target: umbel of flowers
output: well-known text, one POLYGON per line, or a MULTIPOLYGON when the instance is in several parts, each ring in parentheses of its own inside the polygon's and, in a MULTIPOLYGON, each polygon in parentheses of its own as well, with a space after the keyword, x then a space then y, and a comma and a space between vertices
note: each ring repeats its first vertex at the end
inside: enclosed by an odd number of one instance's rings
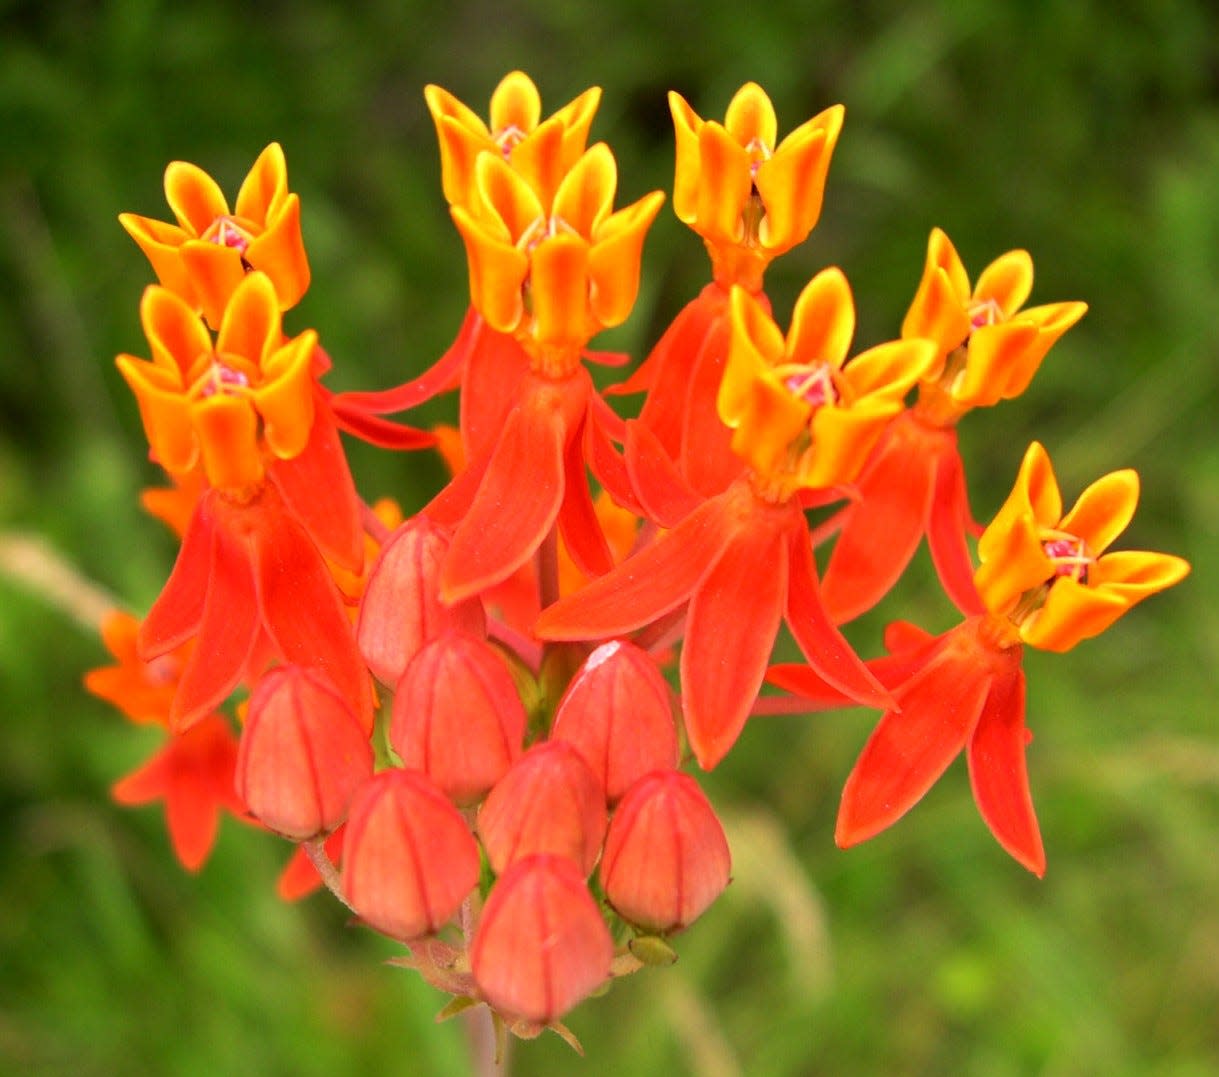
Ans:
POLYGON ((954 426, 968 411, 1020 395, 1055 341, 1085 313, 1080 302, 1027 307, 1033 265, 1025 251, 1001 255, 972 285, 953 246, 937 228, 898 339, 856 353, 854 294, 839 268, 815 272, 782 329, 762 288, 768 262, 800 244, 816 224, 844 110, 834 105, 779 140, 773 105, 754 83, 740 89, 720 124, 671 94, 676 146, 673 210, 706 244, 711 276, 635 372, 603 396, 585 364, 622 358, 588 350, 595 334, 628 319, 638 291, 646 234, 665 197, 659 191, 616 209, 617 168, 610 148, 587 141, 600 93, 591 89, 545 119, 534 83, 514 71, 493 92, 488 122, 438 86, 425 91, 440 143, 443 191, 469 262, 470 308, 446 355, 403 384, 373 393, 337 393, 322 384, 332 365, 314 329, 288 335, 281 322, 310 284, 299 207, 277 144, 262 152, 232 203, 201 169, 176 161, 164 177, 174 224, 126 214, 121 219, 157 273, 139 305, 148 358, 120 355, 117 365, 136 397, 151 453, 171 484, 145 493, 145 504, 182 543, 164 589, 142 621, 117 611, 101 628, 115 664, 88 674, 88 689, 166 735, 156 756, 113 788, 122 803, 164 800, 172 846, 188 870, 203 865, 225 812, 298 844, 279 886, 288 899, 325 883, 366 926, 403 943, 405 964, 454 997, 445 1013, 485 1004, 499 1027, 527 1037, 550 1025, 615 976, 674 959, 673 937, 701 917, 731 880, 729 841, 693 770, 715 768, 744 734, 766 679, 790 693, 793 710, 863 704, 883 712, 843 790, 836 840, 844 847, 868 839, 910 810, 959 752, 967 756, 974 800, 1003 849, 1040 876, 1046 861, 1029 791, 1023 646, 1064 652, 1189 572, 1179 557, 1108 549, 1135 513, 1138 477, 1122 470, 1095 481, 1066 514, 1045 448, 1030 446, 1008 501, 985 530, 974 523, 954 426), (882 657, 859 658, 839 629, 890 591, 924 534, 961 624, 939 635, 894 621, 882 657), (398 451, 440 445, 454 475, 417 516, 362 500, 346 463, 340 430, 398 451), (461 390, 460 428, 426 433, 387 417, 448 390, 461 390), (787 623, 804 661, 770 667, 779 624, 787 623), (606 396, 646 394, 628 420, 606 396), (808 510, 834 504, 826 522, 810 528, 808 510), (823 579, 815 551, 833 539, 823 579))

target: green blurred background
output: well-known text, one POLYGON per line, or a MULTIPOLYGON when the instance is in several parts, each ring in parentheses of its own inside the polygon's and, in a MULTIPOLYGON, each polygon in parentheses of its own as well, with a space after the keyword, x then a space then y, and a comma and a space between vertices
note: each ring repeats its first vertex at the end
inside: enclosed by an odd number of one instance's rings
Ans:
MULTIPOLYGON (((491 89, 514 66, 535 77, 548 112, 593 83, 605 90, 593 137, 611 142, 620 163, 619 204, 671 183, 672 132, 664 93, 678 88, 702 115, 719 117, 742 81, 759 80, 775 100, 782 133, 837 100, 848 110, 819 229, 767 276, 782 325, 799 287, 824 264, 843 265, 856 291, 861 347, 896 335, 934 224, 946 228, 973 274, 1000 251, 1024 245, 1038 266, 1033 302, 1087 299, 1090 315, 1061 342, 1023 399, 968 418, 962 428, 976 510, 984 520, 997 508, 1030 437, 1047 443, 1068 499, 1101 472, 1133 464, 1144 477, 1144 504, 1124 544, 1184 553, 1196 566, 1191 579, 1068 656, 1030 655, 1031 775, 1051 865, 1040 883, 1002 854, 977 816, 960 763, 896 829, 848 853, 832 845, 837 794, 875 716, 861 711, 756 721, 707 785, 733 830, 736 882, 686 938, 676 968, 634 976, 571 1015, 585 1061, 551 1035, 513 1051, 516 1074, 1211 1074, 1219 1071, 1219 749, 1214 671, 1219 664, 1217 373, 1219 369, 1219 20, 1206 0, 875 2, 773 1, 762 11, 720 1, 366 3, 0 2, 0 534, 32 537, 135 609, 145 610, 168 573, 174 543, 135 504, 139 488, 153 481, 134 404, 111 362, 118 351, 144 352, 136 305, 150 270, 114 219, 123 210, 164 218, 161 172, 175 157, 202 164, 231 193, 266 142, 281 140, 302 202, 314 284, 288 328, 317 327, 336 362, 332 388, 381 388, 423 369, 450 341, 466 304, 463 251, 444 207, 423 85, 437 81, 484 114, 491 89)), ((195 878, 172 862, 159 809, 119 810, 106 791, 157 743, 79 690, 80 672, 105 660, 97 639, 30 586, 0 577, 0 1072, 7 1074, 463 1074, 469 1065, 461 1022, 432 1026, 443 997, 382 961, 395 947, 354 929, 326 896, 285 907, 272 894, 288 846, 226 820, 212 862, 195 878)), ((702 245, 664 210, 645 249, 643 289, 633 321, 603 343, 641 354, 708 275, 702 245)), ((412 508, 441 477, 435 462, 352 449, 365 496, 395 495, 412 508)), ((861 650, 874 655, 883 617, 908 616, 940 630, 952 621, 920 558, 918 570, 880 614, 851 629, 861 650)), ((425 418, 452 416, 450 399, 425 418)))

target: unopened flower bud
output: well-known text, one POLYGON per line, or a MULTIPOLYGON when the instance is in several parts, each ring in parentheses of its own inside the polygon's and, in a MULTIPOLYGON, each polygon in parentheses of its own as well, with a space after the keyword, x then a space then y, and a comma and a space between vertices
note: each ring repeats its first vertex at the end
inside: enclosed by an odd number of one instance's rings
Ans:
POLYGON ((377 930, 396 939, 409 940, 433 933, 455 915, 479 879, 480 861, 477 844, 458 811, 424 774, 395 767, 378 773, 356 792, 345 833, 342 873, 342 892, 364 921, 377 930))
POLYGON ((605 922, 576 865, 564 856, 536 855, 516 861, 498 880, 487 899, 471 948, 471 968, 476 981, 489 1004, 502 1014, 548 1025, 575 1006, 609 977, 614 945, 605 922))
POLYGON ((495 873, 503 873, 510 863, 534 853, 552 853, 573 859, 586 878, 593 869, 604 837, 607 819, 604 794, 596 776, 575 748, 561 740, 536 744, 517 761, 491 791, 478 814, 478 832, 495 873))
POLYGON ((485 616, 478 598, 446 606, 439 599, 439 570, 450 545, 446 532, 424 516, 417 516, 402 524, 384 545, 370 573, 362 601, 357 629, 358 646, 373 675, 389 686, 397 683, 410 660, 427 641, 453 627, 480 636, 485 633, 485 616))
POLYGON ((686 927, 705 911, 730 881, 730 852, 722 826, 695 779, 676 770, 655 771, 635 783, 622 799, 610 823, 600 868, 600 877, 607 899, 624 919, 661 934, 686 927))
POLYGON ((479 800, 501 777, 520 754, 527 718, 513 679, 503 659, 489 643, 468 634, 451 631, 425 644, 405 668, 394 701, 388 739, 406 766, 425 772, 439 788, 459 805, 479 800))
POLYGON ((669 686, 648 654, 630 642, 612 641, 595 649, 570 684, 557 709, 551 733, 553 739, 567 741, 577 749, 603 783, 608 804, 614 804, 636 780, 653 770, 675 767, 678 761, 678 744, 669 686))
POLYGON ((240 741, 236 775, 236 789, 254 815, 270 829, 300 842, 327 833, 342 823, 356 788, 373 773, 374 758, 369 739, 352 706, 323 674, 312 668, 292 665, 272 669, 261 678, 250 701, 248 716, 240 741))

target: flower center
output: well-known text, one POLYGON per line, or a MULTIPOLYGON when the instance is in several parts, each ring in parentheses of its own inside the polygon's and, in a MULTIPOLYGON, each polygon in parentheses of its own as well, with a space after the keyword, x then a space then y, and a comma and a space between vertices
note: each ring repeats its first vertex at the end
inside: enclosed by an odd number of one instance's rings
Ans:
POLYGON ((824 362, 818 362, 813 364, 791 367, 786 370, 782 379, 784 386, 797 397, 814 408, 827 404, 834 404, 838 402, 840 395, 834 381, 833 370, 829 364, 824 362))
POLYGON ((219 394, 245 396, 252 383, 248 362, 238 357, 213 353, 201 357, 192 369, 191 395, 197 398, 206 399, 219 394))
POLYGON ((216 245, 235 249, 243 256, 254 237, 251 232, 229 216, 222 215, 217 217, 203 234, 201 238, 216 245))
POLYGON ((970 305, 968 312, 971 330, 976 330, 986 326, 997 324, 1005 320, 1004 312, 995 299, 991 298, 970 305))
POLYGON ((1082 539, 1064 532, 1049 532, 1049 537, 1042 540, 1043 550, 1054 566, 1054 577, 1066 576, 1082 583, 1086 582, 1088 568, 1095 562, 1082 539))
POLYGON ((508 160, 513 149, 527 137, 527 133, 514 124, 510 124, 495 132, 493 136, 493 141, 498 147, 504 159, 508 160))
POLYGON ((759 167, 773 156, 773 149, 761 138, 755 135, 749 142, 745 144, 744 148, 749 155, 750 161, 750 171, 751 177, 756 176, 759 167))
POLYGON ((520 250, 526 253, 530 252, 546 239, 561 234, 580 236, 579 231, 558 215, 553 215, 549 217, 538 216, 528 225, 517 240, 515 246, 520 250))

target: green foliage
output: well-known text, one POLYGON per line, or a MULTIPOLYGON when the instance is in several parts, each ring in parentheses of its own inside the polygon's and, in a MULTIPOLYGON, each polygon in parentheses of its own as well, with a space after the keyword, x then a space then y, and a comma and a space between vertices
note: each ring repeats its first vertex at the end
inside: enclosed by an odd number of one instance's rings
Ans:
MULTIPOLYGON (((1219 749, 1212 710, 1219 653, 1219 585, 1211 560, 1219 527, 1219 448, 1213 436, 1219 357, 1213 294, 1219 275, 1219 19, 1203 0, 932 2, 780 0, 748 13, 741 4, 627 0, 620 4, 276 4, 0 3, 0 531, 39 534, 87 576, 143 611, 165 578, 174 547, 134 498, 155 477, 114 354, 143 351, 136 302, 150 272, 114 219, 120 210, 162 216, 161 171, 175 157, 200 163, 231 190, 267 141, 282 141, 300 195, 315 282, 289 328, 317 327, 336 362, 333 388, 381 388, 419 371, 448 345, 466 304, 462 248, 445 211, 423 84, 438 81, 478 109, 506 70, 526 68, 553 108, 593 83, 606 91, 594 133, 616 149, 623 202, 672 181, 668 88, 715 117, 745 79, 761 81, 777 105, 781 132, 840 99, 848 114, 819 229, 767 275, 781 325, 800 286, 826 263, 846 269, 861 312, 861 346, 894 336, 918 278, 930 227, 945 227, 972 272, 1014 245, 1030 249, 1039 271, 1032 301, 1087 299, 1090 315, 1060 343, 1024 399, 968 418, 961 429, 979 516, 996 509, 1033 435, 1049 447, 1069 501, 1097 473, 1132 464, 1143 474, 1144 504, 1128 543, 1189 556, 1196 574, 1073 655, 1030 657, 1030 769, 1051 864, 1040 884, 1003 856, 977 817, 960 764, 897 829, 844 854, 831 843, 838 791, 873 719, 863 712, 758 720, 707 785, 737 826, 736 880, 726 896, 677 946, 677 966, 641 972, 571 1016, 589 1074, 1204 1073, 1219 1067, 1219 749)), ((272 893, 283 842, 226 822, 214 859, 197 879, 172 865, 159 812, 113 807, 106 789, 150 750, 142 735, 78 690, 80 671, 104 660, 96 639, 14 583, 0 579, 0 1072, 17 1074, 462 1073, 467 1067, 461 1020, 432 1027, 444 999, 411 976, 381 966, 394 947, 355 929, 325 897, 283 907, 272 893)), ((664 212, 647 246, 637 316, 607 344, 641 354, 708 274, 701 244, 664 212)), ((441 478, 435 463, 356 450, 353 465, 367 495, 395 494, 413 508, 441 478)), ((933 589, 917 581, 853 633, 864 653, 876 653, 883 616, 948 621, 933 589)), ((569 1073, 577 1063, 555 1036, 513 1048, 518 1074, 569 1073)), ((428 410, 426 421, 453 416, 451 399, 428 410)))

